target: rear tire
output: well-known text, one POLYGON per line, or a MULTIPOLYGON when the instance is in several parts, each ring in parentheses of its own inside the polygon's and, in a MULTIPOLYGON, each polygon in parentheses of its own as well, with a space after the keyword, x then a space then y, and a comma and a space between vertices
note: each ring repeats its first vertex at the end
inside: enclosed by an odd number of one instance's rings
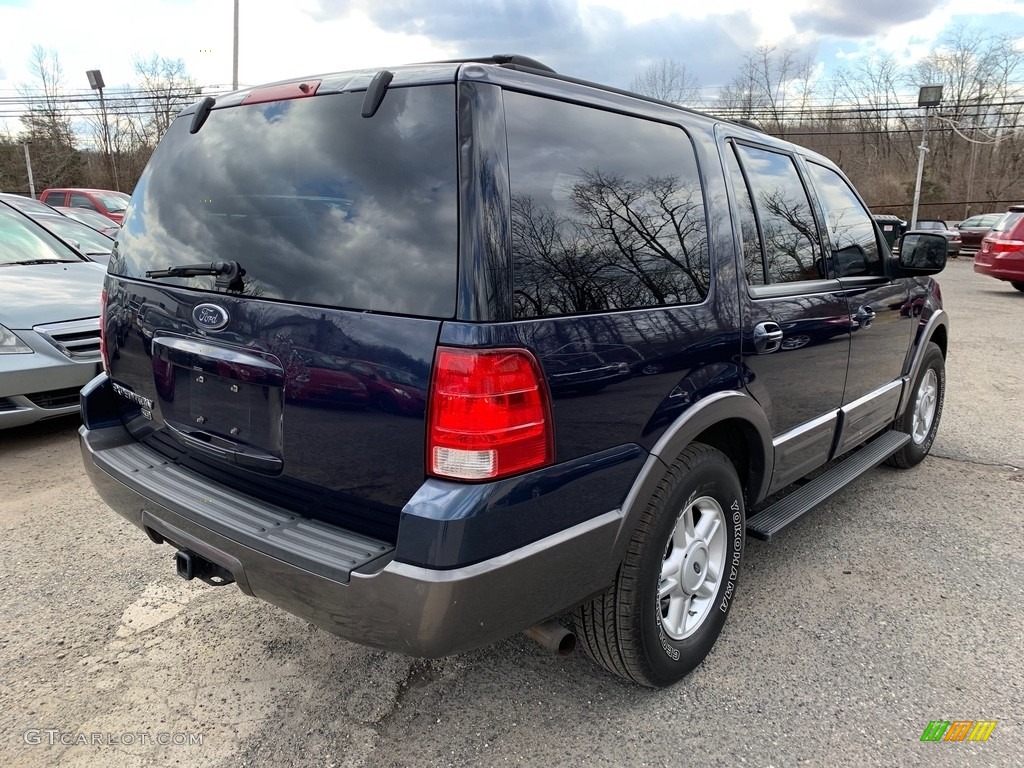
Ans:
POLYGON ((1020 282, 1012 281, 1011 284, 1015 289, 1019 291, 1024 292, 1024 282, 1020 282))
POLYGON ((943 355, 940 348, 933 342, 928 342, 923 362, 914 385, 913 394, 902 417, 897 423, 897 429, 911 435, 911 440, 887 461, 890 465, 906 469, 920 463, 929 452, 938 430, 943 407, 946 378, 943 355))
POLYGON ((734 595, 743 552, 745 524, 742 488, 732 463, 721 451, 698 442, 688 447, 669 468, 640 517, 614 584, 574 613, 577 636, 588 655, 611 672, 650 688, 672 685, 694 669, 707 656, 724 626, 734 595))

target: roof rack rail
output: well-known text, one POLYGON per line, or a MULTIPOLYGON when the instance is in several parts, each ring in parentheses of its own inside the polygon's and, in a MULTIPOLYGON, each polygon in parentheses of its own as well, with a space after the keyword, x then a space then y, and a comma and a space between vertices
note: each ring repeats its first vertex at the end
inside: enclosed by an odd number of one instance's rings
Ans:
POLYGON ((476 57, 445 60, 433 63, 488 63, 518 69, 527 69, 556 74, 555 70, 533 58, 517 54, 496 54, 488 57, 476 57))
POLYGON ((753 120, 745 118, 740 118, 729 121, 734 123, 761 133, 766 133, 764 128, 753 120))

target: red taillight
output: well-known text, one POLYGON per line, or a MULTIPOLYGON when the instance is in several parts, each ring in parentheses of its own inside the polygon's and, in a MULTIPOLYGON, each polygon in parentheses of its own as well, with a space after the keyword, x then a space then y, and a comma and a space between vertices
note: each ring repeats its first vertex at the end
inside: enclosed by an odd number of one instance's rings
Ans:
POLYGON ((1001 239, 990 241, 992 254, 997 257, 1007 253, 1019 253, 1024 251, 1024 241, 1019 240, 1001 239))
POLYGON ((109 373, 109 367, 107 351, 106 325, 107 292, 105 288, 101 290, 100 334, 100 350, 103 368, 105 372, 109 373))
POLYGON ((489 480, 531 470, 548 464, 554 459, 553 429, 548 392, 537 361, 531 353, 522 349, 471 350, 441 347, 437 350, 431 384, 428 417, 427 464, 429 474, 441 477, 466 480, 489 480))

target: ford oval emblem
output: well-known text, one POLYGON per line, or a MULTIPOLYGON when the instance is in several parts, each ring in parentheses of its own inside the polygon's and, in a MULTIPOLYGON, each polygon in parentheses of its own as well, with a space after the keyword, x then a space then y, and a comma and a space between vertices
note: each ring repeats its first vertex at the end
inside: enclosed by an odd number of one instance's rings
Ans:
POLYGON ((213 304, 200 304, 193 309, 192 316, 195 323, 201 330, 216 331, 223 329, 229 323, 229 317, 227 311, 221 307, 213 304))

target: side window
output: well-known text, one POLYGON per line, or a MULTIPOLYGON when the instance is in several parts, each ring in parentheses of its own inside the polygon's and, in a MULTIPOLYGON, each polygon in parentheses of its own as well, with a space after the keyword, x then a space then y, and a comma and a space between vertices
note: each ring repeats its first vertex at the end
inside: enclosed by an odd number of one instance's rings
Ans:
POLYGON ((824 264, 820 257, 818 235, 810 204, 793 159, 789 155, 739 144, 737 148, 752 193, 764 245, 767 283, 779 283, 827 278, 824 264))
POLYGON ((705 211, 694 150, 687 134, 678 127, 514 92, 504 92, 511 198, 514 311, 516 317, 546 316, 700 302, 707 296, 710 274, 705 211))
POLYGON ((731 145, 727 151, 727 165, 733 190, 735 206, 738 212, 741 231, 744 269, 748 285, 761 285, 765 283, 764 257, 750 192, 735 153, 735 145, 731 145))
POLYGON ((71 193, 70 198, 70 207, 74 207, 85 208, 91 210, 97 210, 96 206, 91 201, 88 197, 80 193, 71 193))
POLYGON ((833 170, 814 163, 807 164, 824 213, 831 249, 831 256, 836 276, 883 275, 882 263, 874 227, 870 216, 845 180, 833 170))

